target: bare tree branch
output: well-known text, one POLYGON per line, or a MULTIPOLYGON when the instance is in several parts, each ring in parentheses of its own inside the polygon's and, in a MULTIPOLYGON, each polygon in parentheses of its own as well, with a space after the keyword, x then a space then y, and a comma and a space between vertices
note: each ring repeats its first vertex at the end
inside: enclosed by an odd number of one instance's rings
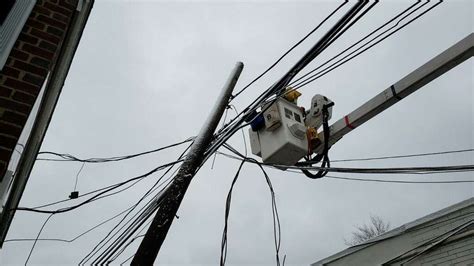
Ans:
POLYGON ((352 238, 349 240, 344 239, 346 246, 353 246, 367 241, 368 240, 373 238, 386 232, 390 229, 390 223, 385 221, 381 218, 377 216, 370 216, 370 224, 366 224, 358 226, 356 226, 356 231, 352 233, 352 238))

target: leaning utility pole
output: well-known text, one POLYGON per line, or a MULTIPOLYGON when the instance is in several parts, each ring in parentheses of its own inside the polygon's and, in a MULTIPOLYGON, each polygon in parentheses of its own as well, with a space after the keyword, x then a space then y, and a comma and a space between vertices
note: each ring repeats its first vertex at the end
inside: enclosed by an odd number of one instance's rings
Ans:
POLYGON ((165 197, 143 239, 132 261, 131 265, 153 265, 153 264, 175 216, 186 191, 199 166, 203 161, 203 155, 212 138, 214 132, 218 124, 227 105, 237 81, 243 68, 243 62, 238 62, 234 68, 229 78, 223 88, 212 111, 194 141, 184 161, 170 186, 165 193, 165 197))

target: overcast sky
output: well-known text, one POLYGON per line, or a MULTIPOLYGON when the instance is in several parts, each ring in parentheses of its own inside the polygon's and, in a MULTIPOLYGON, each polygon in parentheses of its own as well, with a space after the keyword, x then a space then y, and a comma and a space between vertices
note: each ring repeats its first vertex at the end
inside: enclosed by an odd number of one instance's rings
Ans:
MULTIPOLYGON (((134 153, 181 141, 197 133, 236 61, 244 61, 245 67, 236 89, 241 88, 260 73, 329 14, 341 1, 275 2, 215 2, 105 1, 97 0, 89 19, 41 150, 70 153, 82 158, 113 156, 134 153)), ((287 254, 286 265, 306 265, 345 249, 344 238, 349 238, 354 226, 368 222, 370 215, 378 215, 396 227, 473 196, 474 187, 470 184, 394 184, 345 181, 331 179, 311 180, 300 174, 268 170, 276 193, 282 229, 281 256, 287 254)), ((444 75, 344 137, 330 151, 331 158, 338 159, 443 151, 474 147, 473 64, 472 58, 444 75)), ((445 2, 426 15, 371 50, 301 90, 300 105, 308 106, 314 93, 324 94, 335 102, 333 121, 340 118, 473 31, 473 2, 467 0, 445 2)), ((213 170, 209 161, 195 177, 182 204, 158 258, 161 264, 218 265, 226 195, 239 162, 218 155, 213 170)), ((233 193, 228 236, 228 264, 274 264, 273 230, 270 196, 260 169, 253 165, 245 165, 233 193)), ((92 226, 132 205, 154 182, 159 175, 153 175, 130 190, 67 213, 55 215, 45 227, 41 237, 70 239, 92 226)), ((81 163, 36 162, 20 205, 30 207, 66 198, 73 189, 75 176, 81 163)), ((79 177, 78 190, 82 193, 144 173, 156 166, 174 160, 184 147, 117 163, 86 165, 79 177)), ((114 223, 109 223, 72 243, 38 242, 31 259, 30 264, 59 265, 76 264, 112 227, 114 223)), ((343 49, 410 5, 413 1, 384 1, 379 4, 311 64, 306 71, 343 49)), ((240 111, 290 68, 324 33, 336 18, 329 22, 284 60, 271 72, 234 101, 240 111)), ((373 162, 340 163, 336 166, 359 167, 388 167, 474 164, 473 152, 454 155, 373 162)), ((17 212, 7 238, 34 238, 47 215, 17 212)), ((23 264, 31 247, 31 242, 6 242, 0 253, 0 264, 23 264)), ((474 178, 468 174, 413 175, 397 176, 379 175, 370 177, 426 181, 474 178)), ((238 133, 229 141, 243 152, 242 135, 238 133)), ((133 254, 139 242, 135 241, 117 262, 133 254)), ((361 175, 345 175, 349 177, 368 177, 361 175)))

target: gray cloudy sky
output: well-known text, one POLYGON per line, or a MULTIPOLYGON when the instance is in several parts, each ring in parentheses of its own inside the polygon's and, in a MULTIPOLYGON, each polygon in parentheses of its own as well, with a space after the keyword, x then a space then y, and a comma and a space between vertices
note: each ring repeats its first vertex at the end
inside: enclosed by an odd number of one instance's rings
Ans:
MULTIPOLYGON (((237 88, 241 88, 261 72, 333 10, 341 1, 273 2, 226 2, 99 1, 95 4, 43 145, 42 150, 70 153, 82 158, 120 155, 138 152, 177 142, 197 133, 235 62, 239 60, 246 64, 237 88)), ((343 181, 331 179, 311 180, 299 174, 268 170, 276 192, 282 228, 282 255, 287 254, 286 264, 306 265, 346 248, 344 242, 356 225, 367 222, 370 215, 380 215, 395 227, 473 196, 474 186, 469 184, 389 184, 343 181)), ((430 152, 474 147, 473 64, 472 58, 346 136, 331 149, 331 158, 336 159, 430 152)), ((308 105, 314 93, 324 94, 335 102, 333 120, 338 119, 473 31, 473 2, 467 0, 445 2, 422 18, 361 56, 303 89, 299 104, 308 105)), ((213 170, 208 162, 195 177, 181 207, 158 259, 161 264, 218 265, 226 195, 239 162, 218 156, 213 170)), ((270 198, 263 176, 255 165, 245 165, 234 191, 230 218, 228 264, 274 264, 273 234, 270 198)), ((154 175, 130 190, 68 213, 53 216, 42 233, 45 238, 71 238, 133 204, 149 187, 159 175, 154 175)), ((66 198, 74 186, 74 178, 81 165, 77 163, 36 162, 20 206, 33 206, 66 198)), ((162 163, 175 160, 181 148, 119 163, 86 165, 79 178, 78 190, 82 193, 143 173, 162 163)), ((114 223, 109 223, 72 243, 38 242, 30 264, 58 265, 76 264, 111 228, 114 223)), ((385 1, 379 4, 310 66, 315 66, 355 41, 410 5, 413 1, 385 1)), ((290 68, 336 20, 331 20, 270 73, 235 101, 239 111, 290 68)), ((358 163, 341 163, 337 166, 368 167, 474 164, 473 153, 437 157, 358 163)), ((17 212, 7 239, 35 237, 47 215, 17 212)), ((0 253, 0 264, 24 264, 32 242, 5 243, 0 253)), ((472 174, 442 174, 421 176, 374 176, 370 177, 420 180, 472 179, 472 174)), ((231 138, 231 143, 243 151, 241 133, 231 138)), ((121 261, 136 250, 138 240, 117 261, 121 261)))

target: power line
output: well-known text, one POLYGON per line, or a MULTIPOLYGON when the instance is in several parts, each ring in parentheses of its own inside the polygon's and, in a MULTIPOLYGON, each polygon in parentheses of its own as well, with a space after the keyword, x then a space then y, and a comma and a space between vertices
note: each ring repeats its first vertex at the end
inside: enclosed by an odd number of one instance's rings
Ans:
POLYGON ((89 233, 90 232, 106 223, 118 217, 130 209, 131 209, 131 207, 99 223, 87 230, 79 234, 71 239, 51 238, 42 238, 44 239, 36 238, 37 239, 29 238, 24 238, 8 239, 4 241, 4 243, 11 242, 33 241, 54 241, 70 243, 89 233))
MULTIPOLYGON (((391 155, 376 157, 357 158, 343 159, 331 160, 331 162, 352 162, 361 161, 384 160, 394 159, 405 158, 420 157, 433 156, 450 154, 461 153, 472 152, 474 151, 473 147, 468 149, 450 150, 445 151, 429 152, 423 153, 405 154, 391 155)), ((236 157, 232 157, 232 155, 220 152, 217 152, 217 153, 231 157, 235 159, 240 159, 236 157)), ((232 148, 232 152, 235 153, 235 148, 232 148)), ((239 156, 242 155, 241 153, 239 156)))
POLYGON ((85 165, 85 162, 83 162, 77 174, 76 173, 75 183, 73 191, 76 191, 78 180, 79 176, 83 169, 85 165))
POLYGON ((39 238, 41 233, 43 230, 45 226, 52 217, 55 214, 53 213, 52 212, 44 222, 38 233, 36 238, 32 246, 25 262, 25 265, 27 265, 30 258, 32 254, 37 242, 39 238))
POLYGON ((460 165, 438 166, 407 167, 387 168, 354 168, 332 167, 328 168, 315 166, 289 166, 273 164, 263 164, 266 165, 273 166, 277 168, 304 169, 311 170, 325 170, 329 172, 350 173, 377 174, 414 174, 423 173, 421 174, 442 172, 444 173, 453 171, 454 172, 469 172, 474 171, 474 165, 460 165))
MULTIPOLYGON (((413 22, 433 9, 437 6, 442 3, 442 0, 429 8, 406 23, 374 43, 370 45, 364 49, 360 51, 359 50, 365 46, 362 46, 356 50, 337 61, 319 72, 312 75, 306 79, 295 85, 294 89, 298 89, 316 80, 351 60, 361 54, 370 49, 384 40, 413 22)), ((367 43, 367 44, 380 36, 378 35, 367 43)), ((427 2, 415 10, 415 11, 427 4, 427 2)), ((381 33, 384 34, 385 32, 381 33)))
POLYGON ((304 41, 310 36, 317 30, 328 20, 338 11, 345 5, 349 2, 346 0, 341 4, 334 10, 323 20, 314 28, 294 45, 288 50, 275 62, 268 68, 248 84, 245 86, 232 97, 231 101, 237 97, 249 87, 257 81, 268 72, 272 69, 287 55, 304 41))
MULTIPOLYGON (((411 184, 448 184, 469 183, 474 183, 474 180, 453 180, 447 181, 449 180, 443 181, 419 181, 397 180, 391 180, 375 179, 357 178, 353 178, 334 176, 326 175, 327 178, 354 181, 372 182, 387 183, 411 184)), ((296 172, 299 173, 301 172, 296 172)))
POLYGON ((377 28, 367 35, 355 43, 345 49, 333 57, 331 58, 321 65, 305 74, 290 83, 290 86, 295 86, 296 83, 312 73, 320 68, 333 60, 346 52, 357 45, 371 36, 392 22, 396 19, 400 17, 421 2, 421 0, 418 0, 418 1, 411 5, 406 9, 398 14, 394 17, 382 25, 377 28))
MULTIPOLYGON (((281 243, 281 230, 280 223, 277 206, 276 205, 275 193, 272 184, 268 175, 260 163, 250 158, 249 161, 252 161, 258 165, 262 171, 270 191, 272 203, 273 232, 274 236, 275 252, 276 265, 279 266, 280 262, 279 254, 281 243)), ((226 200, 225 216, 224 223, 224 227, 222 236, 221 249, 220 265, 223 266, 225 265, 227 254, 227 239, 228 219, 230 211, 232 193, 233 189, 244 163, 247 161, 242 160, 231 184, 226 200)))
POLYGON ((331 162, 344 162, 365 161, 379 160, 394 159, 402 158, 421 157, 428 156, 441 155, 448 154, 461 153, 470 152, 474 151, 474 149, 463 149, 459 150, 453 150, 437 152, 423 153, 414 154, 398 155, 387 156, 375 157, 361 158, 345 159, 335 160, 331 160, 331 162))
POLYGON ((50 151, 42 151, 37 154, 40 155, 44 154, 56 156, 63 159, 41 158, 36 159, 42 161, 57 161, 61 162, 68 161, 74 161, 86 163, 100 163, 113 162, 125 160, 153 153, 171 148, 194 140, 194 136, 189 138, 180 142, 172 144, 162 147, 147 151, 129 155, 111 157, 101 158, 97 158, 81 159, 74 156, 70 154, 59 153, 50 151))
MULTIPOLYGON (((391 183, 414 184, 446 184, 469 183, 474 183, 474 180, 454 180, 432 181, 420 181, 398 180, 376 179, 358 178, 354 178, 335 176, 330 175, 326 175, 328 178, 345 180, 354 181, 376 182, 387 183, 391 183)), ((286 170, 269 165, 265 164, 260 164, 266 167, 268 167, 279 170, 293 173, 302 174, 302 172, 291 169, 286 170)), ((219 154, 223 155, 229 158, 236 160, 243 161, 242 157, 237 157, 223 152, 219 152, 219 154)))
MULTIPOLYGON (((100 189, 102 191, 83 202, 73 206, 55 210, 54 211, 46 210, 40 210, 36 208, 19 207, 15 210, 27 211, 41 213, 61 213, 70 211, 94 201, 99 197, 106 193, 126 184, 139 179, 142 179, 158 171, 182 161, 181 159, 177 161, 160 166, 146 173, 136 177, 127 180, 107 187, 107 189, 100 189)), ((46 204, 48 205, 52 205, 57 203, 46 204)), ((110 196, 114 194, 108 195, 110 196)))
MULTIPOLYGON (((255 119, 254 111, 261 107, 263 103, 274 95, 280 96, 291 80, 306 66, 328 47, 328 45, 335 41, 340 35, 338 33, 347 31, 349 27, 353 25, 351 22, 355 17, 364 7, 369 2, 364 0, 358 2, 351 7, 324 36, 320 38, 318 42, 282 77, 273 85, 265 91, 245 109, 240 113, 244 116, 238 116, 231 121, 228 126, 218 131, 219 137, 216 137, 213 143, 206 151, 204 161, 216 151, 220 147, 238 130, 243 127, 244 121, 249 123, 255 119)), ((369 7, 369 9, 373 7, 373 5, 369 7)), ((361 17, 355 19, 357 20, 361 17)))
MULTIPOLYGON (((159 195, 162 194, 166 187, 162 188, 154 198, 149 200, 142 208, 117 230, 116 230, 122 223, 125 219, 144 199, 158 189, 164 184, 167 183, 167 187, 169 185, 174 174, 179 168, 178 168, 171 174, 169 178, 160 184, 159 185, 160 180, 170 172, 172 168, 168 168, 167 170, 143 196, 131 207, 133 207, 109 232, 81 261, 80 264, 86 263, 88 261, 101 249, 108 243, 121 231, 125 228, 121 235, 114 241, 108 249, 110 250, 113 246, 122 245, 117 241, 127 241, 129 233, 136 224, 140 223, 140 220, 148 218, 156 209, 160 205, 153 206, 152 204, 160 199, 159 195), (134 218, 135 220, 126 228, 126 225, 133 220, 134 218), (143 215, 147 213, 147 215, 143 215)), ((190 147, 190 144, 180 155, 177 159, 181 160, 190 147)), ((98 259, 110 252, 106 250, 100 255, 98 259)))
POLYGON ((352 173, 379 174, 420 174, 435 173, 458 172, 469 172, 474 171, 474 165, 460 165, 438 166, 407 167, 387 168, 359 168, 337 167, 327 167, 311 166, 311 164, 305 165, 306 162, 302 162, 297 166, 282 165, 278 164, 264 163, 257 162, 255 159, 247 157, 243 155, 227 143, 222 146, 238 156, 239 157, 230 157, 230 158, 239 160, 243 160, 261 165, 265 165, 273 167, 282 170, 292 169, 301 170, 324 170, 329 172, 352 173))

